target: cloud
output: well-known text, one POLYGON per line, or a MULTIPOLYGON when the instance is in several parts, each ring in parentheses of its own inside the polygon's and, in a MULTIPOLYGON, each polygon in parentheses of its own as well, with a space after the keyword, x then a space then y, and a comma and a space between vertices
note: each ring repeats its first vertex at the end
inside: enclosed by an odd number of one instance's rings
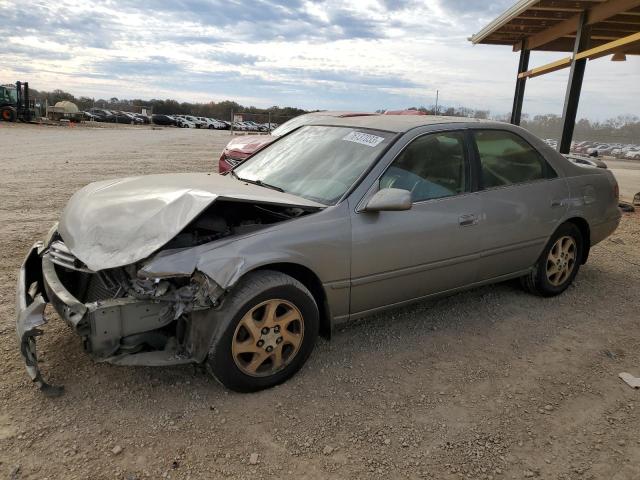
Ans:
POLYGON ((82 11, 66 8, 65 3, 43 4, 32 2, 23 2, 18 6, 8 2, 0 5, 0 31, 5 34, 18 37, 33 36, 49 41, 55 41, 64 40, 67 45, 80 45, 84 47, 109 49, 121 33, 111 15, 94 11, 82 11))
POLYGON ((3 55, 15 57, 17 62, 30 62, 36 60, 69 60, 74 57, 71 53, 62 51, 57 51, 45 48, 19 44, 11 42, 5 42, 3 46, 1 47, 3 55))
POLYGON ((104 76, 112 76, 119 79, 125 79, 133 77, 144 78, 163 76, 169 76, 176 77, 179 75, 185 75, 189 72, 181 65, 163 56, 152 56, 141 60, 132 60, 121 58, 114 58, 96 62, 92 66, 92 73, 104 76))
POLYGON ((455 14, 472 15, 480 15, 483 17, 489 17, 493 18, 505 11, 515 3, 514 0, 496 0, 489 2, 485 0, 439 0, 441 7, 445 10, 455 14))
POLYGON ((211 54, 207 57, 220 63, 232 65, 254 65, 264 57, 261 57, 256 55, 237 52, 220 50, 218 50, 211 53, 211 54))
MULTIPOLYGON (((518 58, 508 47, 472 46, 466 39, 512 5, 514 0, 436 0, 428 2, 421 0, 171 0, 57 0, 53 2, 22 0, 19 8, 0 0, 0 35, 3 41, 0 69, 5 81, 28 80, 37 89, 63 88, 77 95, 130 98, 175 98, 182 101, 218 101, 228 99, 260 106, 289 105, 313 109, 324 108, 370 110, 434 104, 436 89, 445 105, 462 105, 502 113, 510 111, 518 58)), ((603 59, 588 63, 580 115, 601 118, 640 110, 639 58, 631 58, 615 66, 603 59)), ((524 107, 525 113, 561 113, 566 79, 566 71, 528 81, 524 107)), ((530 63, 533 67, 559 58, 559 53, 534 53, 530 63)))

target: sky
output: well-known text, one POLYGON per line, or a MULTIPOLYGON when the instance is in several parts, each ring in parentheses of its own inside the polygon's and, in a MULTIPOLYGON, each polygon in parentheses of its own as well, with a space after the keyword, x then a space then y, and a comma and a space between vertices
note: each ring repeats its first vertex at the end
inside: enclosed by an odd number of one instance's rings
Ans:
MULTIPOLYGON (((504 114, 511 109, 518 57, 509 47, 473 45, 467 39, 505 10, 516 0, 334 0, 318 1, 296 0, 96 0, 16 1, 0 0, 0 84, 22 80, 41 90, 63 89, 77 95, 98 98, 166 98, 201 102, 231 100, 258 107, 293 106, 309 109, 359 110, 394 109, 433 105, 438 89, 441 105, 462 106, 504 114)), ((587 64, 579 117, 601 120, 624 114, 640 114, 640 58, 629 57, 627 62, 611 62, 606 57, 587 64)), ((562 113, 568 69, 528 81, 523 110, 525 114, 562 113)), ((530 68, 561 58, 563 53, 532 52, 530 68)))

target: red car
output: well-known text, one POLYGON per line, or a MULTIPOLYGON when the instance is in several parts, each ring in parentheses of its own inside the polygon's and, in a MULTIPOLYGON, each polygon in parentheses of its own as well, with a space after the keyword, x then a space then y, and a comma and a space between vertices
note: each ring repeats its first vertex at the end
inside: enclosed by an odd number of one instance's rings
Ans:
POLYGON ((224 149, 219 160, 218 172, 223 173, 229 171, 242 162, 254 153, 274 141, 277 137, 282 136, 299 127, 317 121, 323 117, 330 118, 341 118, 359 116, 366 116, 379 115, 375 113, 328 111, 323 111, 305 114, 298 116, 288 121, 277 128, 267 135, 251 135, 239 136, 231 139, 224 149))
POLYGON ((390 111, 392 110, 388 110, 384 112, 384 115, 427 115, 426 113, 421 111, 415 110, 398 110, 390 111))

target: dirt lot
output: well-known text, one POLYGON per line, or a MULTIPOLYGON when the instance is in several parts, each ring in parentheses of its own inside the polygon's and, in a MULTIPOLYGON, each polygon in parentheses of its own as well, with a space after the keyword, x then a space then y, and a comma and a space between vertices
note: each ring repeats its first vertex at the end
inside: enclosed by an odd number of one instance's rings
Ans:
POLYGON ((331 342, 321 341, 306 367, 290 382, 269 391, 248 395, 229 393, 194 366, 160 369, 119 367, 93 363, 82 351, 79 339, 51 313, 41 344, 44 375, 55 384, 65 384, 66 394, 59 399, 45 399, 26 378, 14 331, 14 286, 20 261, 31 243, 45 234, 71 194, 87 182, 111 177, 159 172, 210 170, 229 133, 190 130, 134 128, 103 129, 15 126, 0 125, 2 147, 0 205, 0 477, 17 479, 264 478, 457 478, 640 479, 640 394, 617 379, 624 370, 640 376, 640 214, 626 214, 616 235, 593 249, 589 263, 582 268, 575 285, 559 298, 543 299, 527 295, 510 283, 488 287, 372 317, 339 329, 331 342))
POLYGON ((613 171, 618 180, 621 200, 632 203, 636 193, 640 193, 640 161, 634 160, 619 160, 608 157, 604 159, 609 169, 613 171))

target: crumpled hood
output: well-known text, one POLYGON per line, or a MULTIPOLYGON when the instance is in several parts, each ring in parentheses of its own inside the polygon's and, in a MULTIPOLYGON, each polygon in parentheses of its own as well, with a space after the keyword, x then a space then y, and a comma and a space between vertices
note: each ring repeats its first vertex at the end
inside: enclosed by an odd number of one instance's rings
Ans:
POLYGON ((142 176, 96 182, 88 185, 74 194, 64 209, 59 224, 59 232, 66 245, 72 253, 94 271, 127 265, 142 260, 163 246, 217 199, 221 199, 304 207, 323 207, 323 205, 300 197, 239 181, 230 176, 206 173, 183 173, 142 176))
POLYGON ((248 155, 253 153, 261 147, 274 141, 276 137, 269 135, 248 135, 244 136, 238 136, 230 141, 225 148, 228 152, 239 152, 248 155))

